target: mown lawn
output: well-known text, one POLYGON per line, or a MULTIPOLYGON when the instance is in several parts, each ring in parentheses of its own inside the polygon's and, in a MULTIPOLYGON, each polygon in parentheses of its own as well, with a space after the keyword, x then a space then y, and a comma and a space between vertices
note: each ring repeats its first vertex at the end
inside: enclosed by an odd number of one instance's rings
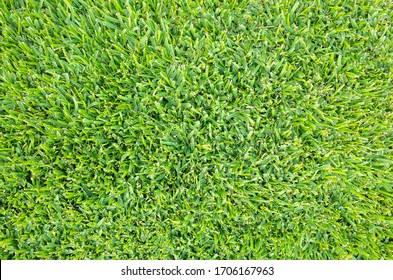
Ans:
POLYGON ((393 259, 393 2, 386 0, 273 1, 159 0, 40 0, 2 0, 0 7, 0 259, 393 259))

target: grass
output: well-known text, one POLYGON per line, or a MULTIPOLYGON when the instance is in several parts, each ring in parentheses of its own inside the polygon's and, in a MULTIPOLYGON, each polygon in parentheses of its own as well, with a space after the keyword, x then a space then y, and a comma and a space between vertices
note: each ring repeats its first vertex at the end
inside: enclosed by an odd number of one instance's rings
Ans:
POLYGON ((0 9, 0 259, 393 259, 393 5, 391 1, 374 0, 286 1, 180 0, 113 1, 101 0, 26 1, 2 0, 0 9))

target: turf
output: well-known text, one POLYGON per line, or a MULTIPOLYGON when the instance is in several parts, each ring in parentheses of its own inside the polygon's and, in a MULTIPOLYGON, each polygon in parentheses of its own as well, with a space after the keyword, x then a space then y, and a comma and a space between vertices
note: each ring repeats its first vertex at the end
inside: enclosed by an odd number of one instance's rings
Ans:
POLYGON ((393 3, 387 0, 273 1, 158 0, 130 1, 87 0, 34 1, 2 0, 0 6, 0 259, 393 259, 393 3))

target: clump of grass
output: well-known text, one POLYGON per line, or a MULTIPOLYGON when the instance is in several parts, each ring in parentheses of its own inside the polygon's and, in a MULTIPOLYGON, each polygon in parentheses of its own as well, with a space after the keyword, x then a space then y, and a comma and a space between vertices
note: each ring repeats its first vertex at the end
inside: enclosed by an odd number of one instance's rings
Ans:
POLYGON ((4 1, 0 4, 0 258, 8 259, 393 259, 393 190, 393 51, 392 2, 376 0, 286 1, 179 0, 118 1, 90 0, 62 1, 4 1))

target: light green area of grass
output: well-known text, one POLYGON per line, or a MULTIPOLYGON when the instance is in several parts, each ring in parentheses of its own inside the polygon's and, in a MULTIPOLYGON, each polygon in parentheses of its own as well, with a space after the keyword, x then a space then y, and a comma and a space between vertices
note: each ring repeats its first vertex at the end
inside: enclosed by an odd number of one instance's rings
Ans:
POLYGON ((393 5, 391 1, 370 0, 290 1, 202 1, 180 0, 112 1, 106 0, 28 1, 2 0, 0 7, 0 259, 393 259, 393 5))

